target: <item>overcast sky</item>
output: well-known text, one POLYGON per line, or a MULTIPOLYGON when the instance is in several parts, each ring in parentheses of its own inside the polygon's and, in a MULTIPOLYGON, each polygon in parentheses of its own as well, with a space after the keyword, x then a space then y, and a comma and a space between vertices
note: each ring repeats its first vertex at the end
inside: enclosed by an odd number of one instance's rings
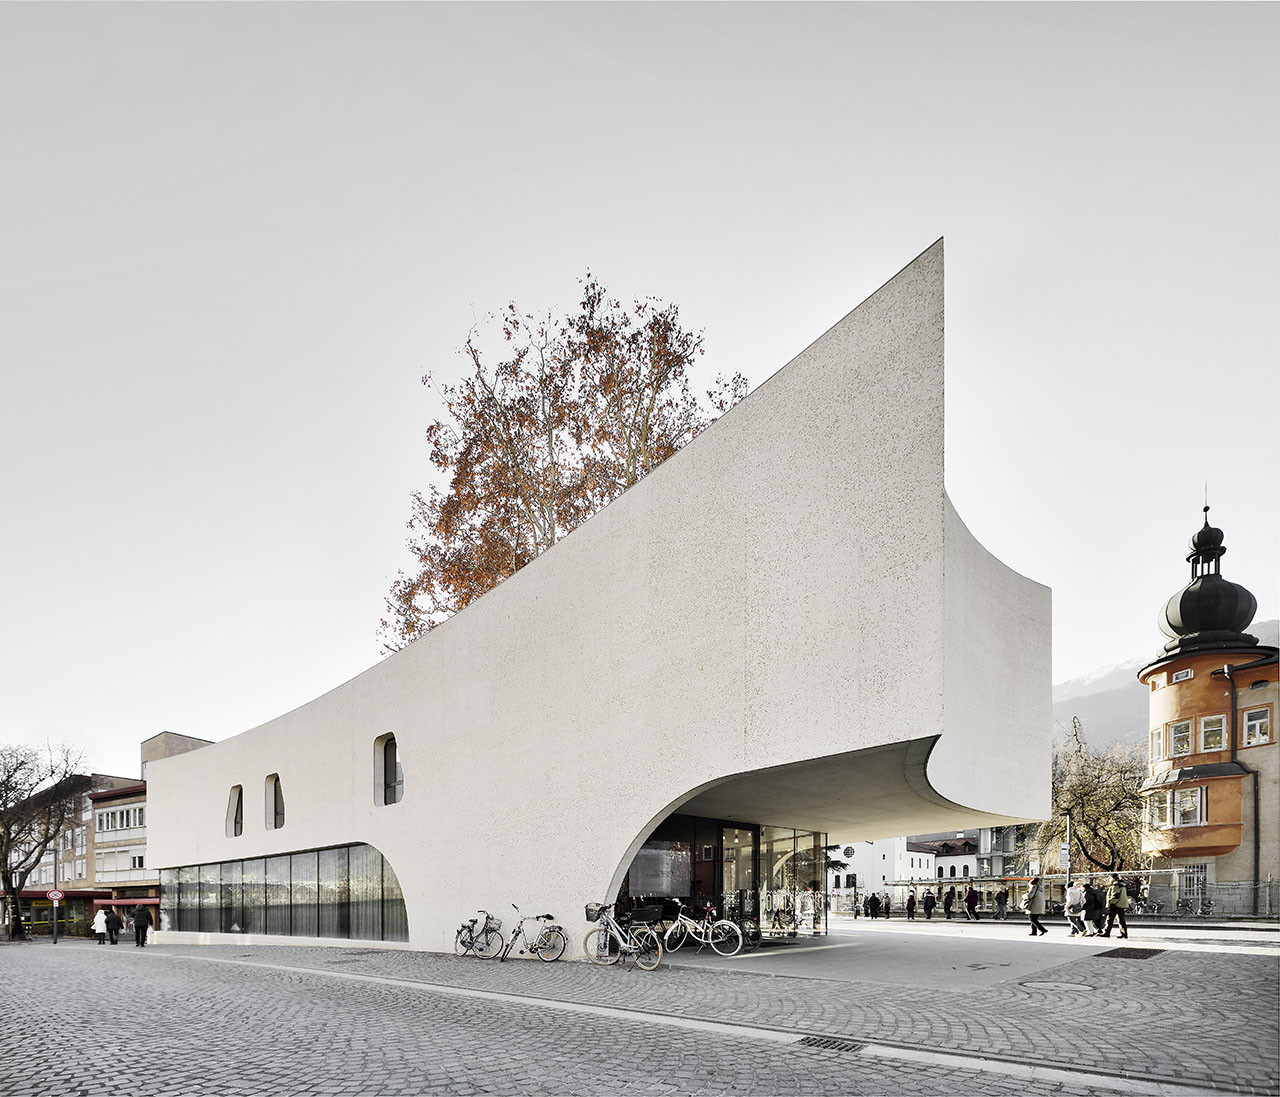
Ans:
POLYGON ((620 294, 677 301, 687 325, 706 330, 705 375, 742 370, 755 387, 941 235, 947 239, 947 490, 974 535, 1011 567, 1054 588, 1054 681, 1157 651, 1156 611, 1189 577, 1185 542, 1200 522, 1205 484, 1228 548, 1223 572, 1257 594, 1260 619, 1278 615, 1276 256, 1278 252, 1276 5, 350 5, 0 5, 0 329, 3 534, 0 538, 0 741, 70 740, 98 771, 136 775, 138 742, 163 730, 223 739, 298 706, 376 663, 383 595, 402 566, 409 493, 429 483, 424 428, 437 410, 421 374, 454 374, 472 317, 514 299, 528 309, 569 307, 588 266, 620 294))

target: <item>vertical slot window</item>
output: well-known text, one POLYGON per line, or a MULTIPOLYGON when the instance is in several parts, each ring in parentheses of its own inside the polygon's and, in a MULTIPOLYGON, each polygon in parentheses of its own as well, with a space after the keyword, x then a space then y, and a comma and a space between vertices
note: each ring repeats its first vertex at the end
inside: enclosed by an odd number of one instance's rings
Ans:
POLYGON ((266 820, 267 829, 282 829, 285 822, 285 804, 279 774, 272 774, 266 778, 265 796, 266 820))
POLYGON ((383 770, 383 804, 388 805, 400 802, 403 796, 403 772, 398 756, 397 738, 393 735, 387 737, 383 744, 382 752, 383 770))
POLYGON ((243 789, 241 785, 236 785, 231 788, 229 796, 225 830, 226 836, 234 838, 243 834, 243 789))

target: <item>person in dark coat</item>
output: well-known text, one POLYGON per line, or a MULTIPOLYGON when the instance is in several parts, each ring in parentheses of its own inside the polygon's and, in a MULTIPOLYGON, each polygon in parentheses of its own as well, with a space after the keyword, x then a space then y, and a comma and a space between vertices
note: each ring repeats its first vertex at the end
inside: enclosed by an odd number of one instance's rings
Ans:
POLYGON ((946 919, 950 920, 952 916, 952 912, 956 898, 956 893, 954 885, 948 888, 943 901, 943 906, 946 919))
POLYGON ((906 914, 908 920, 914 920, 917 906, 917 900, 915 891, 913 890, 908 893, 906 901, 906 914))
POLYGON ((980 920, 977 911, 980 897, 976 889, 970 886, 966 893, 964 900, 966 919, 976 921, 980 920))
POLYGON ((1084 908, 1083 919, 1086 929, 1085 936, 1098 936, 1102 931, 1106 910, 1105 894, 1092 881, 1084 885, 1084 908))
POLYGON ((107 914, 105 919, 106 929, 110 944, 114 945, 118 944, 120 931, 123 927, 123 920, 113 906, 107 914))
POLYGON ((153 923, 152 915, 146 906, 138 905, 133 914, 133 919, 136 942, 136 947, 145 947, 146 943, 147 933, 153 923))
POLYGON ((933 912, 937 904, 936 897, 932 889, 926 890, 923 902, 924 911, 926 920, 931 920, 933 912))
POLYGON ((869 910, 869 917, 876 920, 879 916, 881 904, 880 896, 873 891, 868 898, 869 910))

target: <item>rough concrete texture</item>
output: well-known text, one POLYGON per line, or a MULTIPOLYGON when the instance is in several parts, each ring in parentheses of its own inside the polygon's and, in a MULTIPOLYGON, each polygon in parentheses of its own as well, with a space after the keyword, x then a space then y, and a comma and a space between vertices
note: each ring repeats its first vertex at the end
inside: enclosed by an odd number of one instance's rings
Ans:
POLYGON ((582 903, 611 896, 635 851, 658 820, 709 788, 736 800, 737 819, 868 836, 936 830, 987 819, 1040 817, 1048 804, 1049 743, 1048 592, 991 560, 949 511, 943 484, 943 254, 939 241, 674 457, 539 559, 418 642, 315 701, 250 732, 151 766, 149 860, 162 867, 228 860, 366 841, 384 852, 403 886, 413 946, 446 950, 461 915, 477 907, 502 910, 508 900, 557 911, 580 940, 582 903), (406 779, 402 803, 382 807, 375 796, 376 738, 396 734, 406 779), (279 773, 288 809, 283 830, 265 830, 254 802, 270 773, 279 773), (777 817, 760 817, 738 776, 774 771, 777 817), (229 788, 245 786, 245 833, 224 836, 229 788), (859 753, 893 747, 896 769, 861 765, 859 753), (791 766, 807 766, 804 781, 787 783, 791 766))

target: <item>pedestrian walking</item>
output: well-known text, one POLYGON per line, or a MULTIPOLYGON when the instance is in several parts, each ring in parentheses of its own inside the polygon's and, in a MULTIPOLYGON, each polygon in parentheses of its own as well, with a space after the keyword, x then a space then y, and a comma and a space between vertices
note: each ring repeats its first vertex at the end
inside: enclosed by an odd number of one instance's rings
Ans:
POLYGON ((915 890, 910 890, 906 900, 906 912, 908 920, 914 920, 917 907, 917 899, 915 890))
POLYGON ((107 912, 105 922, 109 942, 112 946, 118 944, 120 931, 123 927, 123 920, 114 907, 107 912))
POLYGON ((937 904, 936 897, 931 889, 926 889, 923 900, 924 915, 926 920, 931 920, 933 912, 937 904))
POLYGON ((1085 894, 1084 887, 1077 881, 1069 886, 1066 891, 1065 902, 1065 914, 1071 929, 1070 936, 1085 935, 1086 931, 1083 919, 1085 908, 1085 894))
POLYGON ((136 947, 145 947, 148 931, 152 924, 152 916, 147 906, 139 905, 133 913, 133 921, 135 933, 135 941, 136 947))
POLYGON ((1129 901, 1126 887, 1118 874, 1112 876, 1112 882, 1106 893, 1107 911, 1106 926, 1101 936, 1110 937, 1112 928, 1118 919, 1120 930, 1119 936, 1126 939, 1128 935, 1125 913, 1129 905, 1129 901))
POLYGON ((1045 913, 1045 899, 1040 877, 1036 876, 1032 878, 1022 906, 1028 916, 1031 927, 1030 936, 1045 935, 1047 931, 1040 922, 1040 916, 1045 913))
POLYGON ((956 898, 956 892, 953 884, 948 889, 943 900, 943 906, 946 919, 950 920, 952 916, 952 910, 954 906, 956 898))
POLYGON ((977 911, 980 896, 974 887, 970 885, 966 893, 964 901, 966 916, 966 920, 980 921, 977 911))
POLYGON ((1003 886, 995 893, 996 910, 993 918, 999 920, 1006 920, 1009 895, 1007 887, 1003 886))
POLYGON ((1105 893, 1092 882, 1087 882, 1084 887, 1084 909, 1083 920, 1086 926, 1086 936, 1096 936, 1101 934, 1105 918, 1106 908, 1105 893))
POLYGON ((107 934, 107 917, 105 909, 99 908, 93 919, 92 926, 92 931, 97 935, 97 942, 100 946, 105 943, 107 934))
POLYGON ((887 920, 890 916, 891 900, 889 892, 887 891, 882 894, 882 908, 884 916, 887 920))
POLYGON ((871 919, 877 919, 879 916, 881 900, 877 893, 872 892, 868 897, 868 914, 871 919))

